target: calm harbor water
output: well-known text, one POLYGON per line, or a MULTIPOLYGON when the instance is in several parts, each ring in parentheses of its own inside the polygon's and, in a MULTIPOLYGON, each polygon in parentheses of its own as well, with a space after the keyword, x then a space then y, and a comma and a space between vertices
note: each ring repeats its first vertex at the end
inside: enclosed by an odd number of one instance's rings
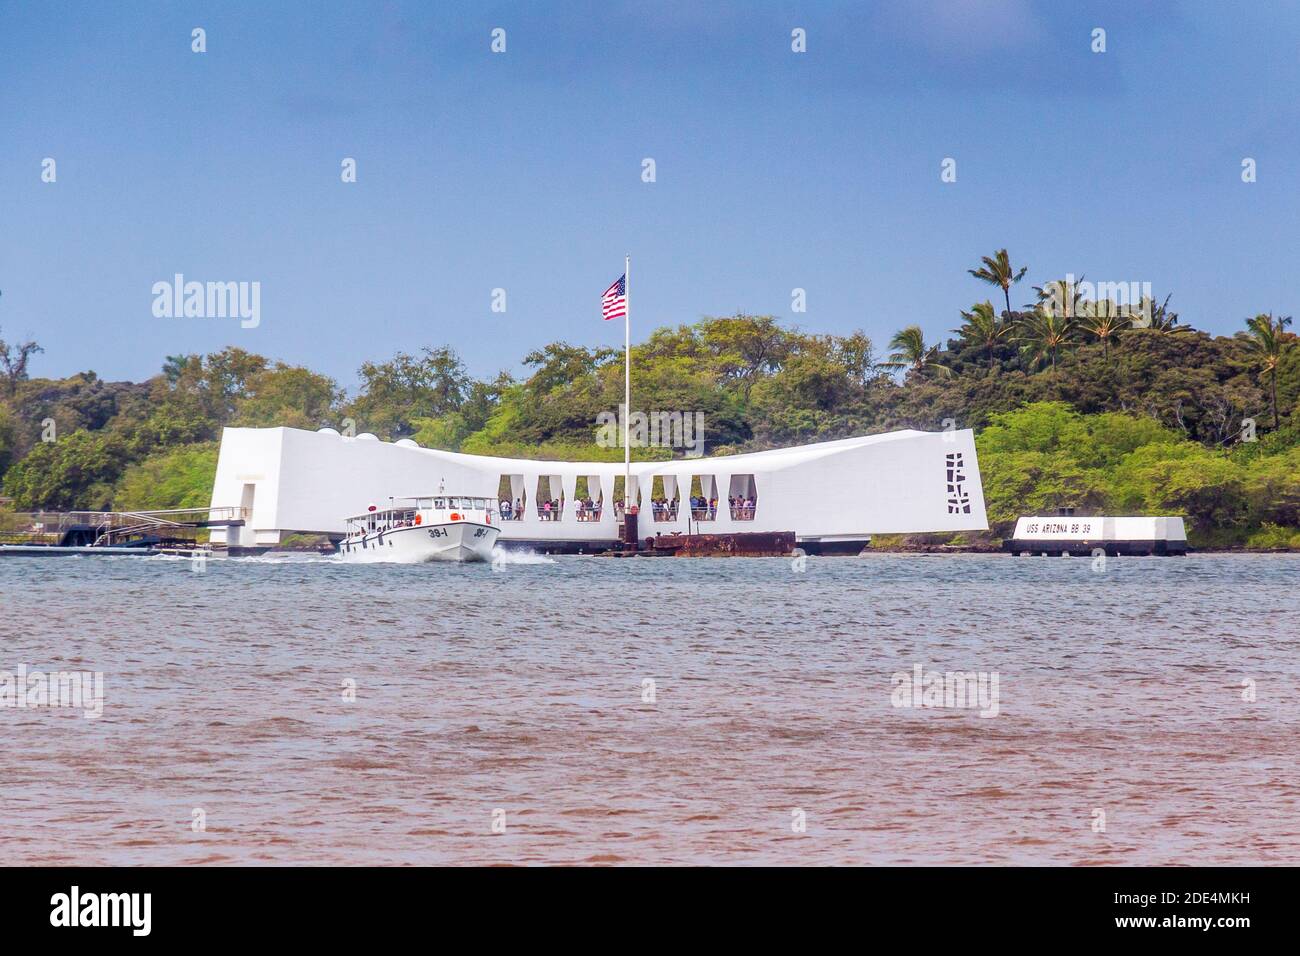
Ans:
POLYGON ((1186 864, 1300 863, 1300 556, 1203 555, 1180 559, 1112 559, 1098 572, 1090 559, 877 555, 865 558, 809 558, 801 574, 786 559, 642 560, 518 558, 503 566, 343 566, 325 558, 212 559, 199 574, 183 559, 0 559, 0 671, 103 671, 103 716, 50 707, 0 708, 0 823, 7 864, 313 863, 1186 864), (896 707, 894 674, 934 670, 997 674, 998 715, 957 708, 896 707))

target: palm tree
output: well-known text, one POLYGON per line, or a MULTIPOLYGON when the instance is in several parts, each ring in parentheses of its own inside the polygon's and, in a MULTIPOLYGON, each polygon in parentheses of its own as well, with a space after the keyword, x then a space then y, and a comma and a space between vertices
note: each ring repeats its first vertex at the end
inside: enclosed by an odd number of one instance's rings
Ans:
POLYGON ((1060 349, 1068 345, 1074 330, 1074 319, 1045 309, 1038 309, 1020 325, 1021 333, 1018 340, 1022 342, 1021 354, 1028 356, 1031 365, 1040 365, 1047 362, 1055 372, 1057 355, 1060 349))
POLYGON ((931 369, 942 375, 952 375, 952 370, 938 362, 939 345, 928 345, 924 340, 924 334, 919 326, 911 325, 897 332, 890 341, 890 347, 894 351, 882 365, 889 368, 905 368, 914 373, 923 374, 931 369))
POLYGON ((1169 311, 1167 307, 1172 295, 1167 295, 1165 300, 1159 306, 1155 306, 1153 300, 1146 296, 1142 296, 1139 302, 1138 309, 1139 313, 1145 316, 1149 314, 1151 321, 1147 327, 1162 334, 1173 334, 1194 331, 1190 325, 1180 324, 1178 313, 1169 311))
POLYGON ((1121 319, 1118 306, 1110 300, 1103 300, 1089 304, 1081 324, 1083 330, 1097 338, 1103 344, 1104 360, 1109 363, 1109 345, 1112 338, 1117 338, 1120 332, 1125 326, 1125 322, 1121 319))
POLYGON ((1006 311, 1009 319, 1011 315, 1009 292, 1010 286, 1021 281, 1028 268, 1023 266, 1017 273, 1011 266, 1006 248, 997 251, 993 257, 981 257, 984 264, 979 270, 968 270, 969 274, 991 285, 999 286, 1003 291, 1006 303, 1006 311))
POLYGON ((961 328, 953 330, 968 342, 986 350, 988 354, 990 372, 995 366, 994 351, 997 345, 1011 333, 1013 327, 1010 321, 1003 321, 999 319, 990 301, 974 304, 969 312, 964 311, 960 313, 965 321, 961 328))
POLYGON ((1275 431, 1280 424, 1277 394, 1277 370, 1283 355, 1290 345, 1294 335, 1285 332, 1286 327, 1292 323, 1291 317, 1274 317, 1270 314, 1260 314, 1246 321, 1248 341, 1251 349, 1259 358, 1262 370, 1268 374, 1270 381, 1271 404, 1275 431))
POLYGON ((1077 317, 1083 310, 1082 294, 1078 291, 1078 287, 1085 279, 1081 277, 1073 282, 1067 279, 1055 280, 1042 287, 1033 287, 1037 295, 1037 303, 1030 308, 1047 308, 1053 311, 1058 304, 1063 315, 1068 318, 1077 317))

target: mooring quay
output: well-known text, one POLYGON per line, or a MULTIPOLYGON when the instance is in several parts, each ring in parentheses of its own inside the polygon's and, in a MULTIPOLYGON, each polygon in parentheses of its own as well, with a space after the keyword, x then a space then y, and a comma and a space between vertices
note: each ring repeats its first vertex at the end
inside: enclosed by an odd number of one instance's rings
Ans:
POLYGON ((788 556, 795 552, 796 536, 794 532, 682 533, 652 534, 642 542, 638 537, 638 515, 633 513, 626 516, 620 541, 617 546, 601 553, 611 557, 765 557, 788 556))
POLYGON ((1029 516, 1019 518, 1012 537, 1003 541, 1003 549, 1015 555, 1038 555, 1059 556, 1063 554, 1086 556, 1100 551, 1110 556, 1185 555, 1188 549, 1184 520, 1180 517, 1104 516, 1077 516, 1069 512, 1054 516, 1029 516))
POLYGON ((154 554, 161 551, 195 548, 199 531, 242 527, 247 517, 246 509, 235 507, 206 508, 132 512, 0 512, 0 556, 30 556, 85 555, 98 556, 154 554))

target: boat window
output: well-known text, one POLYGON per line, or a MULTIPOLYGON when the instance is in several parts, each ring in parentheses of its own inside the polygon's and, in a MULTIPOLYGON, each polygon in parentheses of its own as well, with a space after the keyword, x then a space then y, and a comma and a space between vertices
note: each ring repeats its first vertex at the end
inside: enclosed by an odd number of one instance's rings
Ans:
POLYGON ((419 498, 417 501, 417 508, 427 510, 432 506, 432 498, 419 498))
POLYGON ((445 498, 435 498, 434 501, 433 507, 440 510, 445 510, 447 507, 447 503, 445 498))

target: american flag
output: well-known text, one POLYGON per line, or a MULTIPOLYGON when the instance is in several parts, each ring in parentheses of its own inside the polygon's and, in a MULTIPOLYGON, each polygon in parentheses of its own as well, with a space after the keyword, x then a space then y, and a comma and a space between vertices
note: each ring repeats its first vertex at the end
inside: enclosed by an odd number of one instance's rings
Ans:
POLYGON ((602 307, 603 319, 608 320, 620 317, 624 317, 627 313, 626 274, 619 277, 602 295, 602 307))

